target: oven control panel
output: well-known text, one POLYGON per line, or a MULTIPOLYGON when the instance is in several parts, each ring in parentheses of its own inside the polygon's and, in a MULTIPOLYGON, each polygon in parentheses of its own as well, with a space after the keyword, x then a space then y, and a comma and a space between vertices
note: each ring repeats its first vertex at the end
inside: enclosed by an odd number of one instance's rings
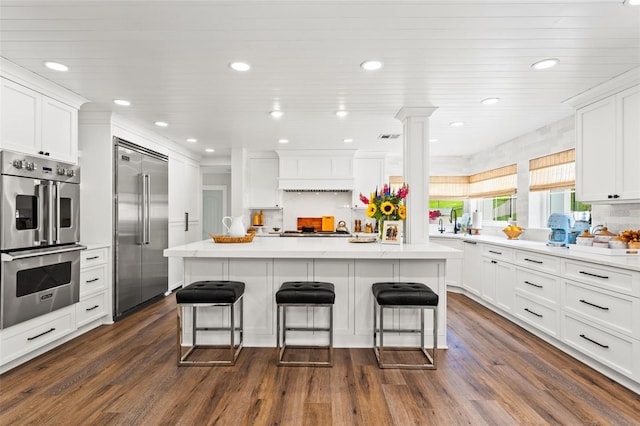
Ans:
POLYGON ((51 159, 37 157, 11 151, 2 151, 0 154, 1 174, 8 175, 65 182, 74 183, 80 183, 79 165, 56 161, 51 159))

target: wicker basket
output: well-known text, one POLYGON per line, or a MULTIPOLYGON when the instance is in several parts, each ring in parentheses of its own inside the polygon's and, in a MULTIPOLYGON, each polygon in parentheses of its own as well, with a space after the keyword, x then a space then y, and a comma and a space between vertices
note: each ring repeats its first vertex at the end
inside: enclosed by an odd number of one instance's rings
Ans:
POLYGON ((255 234, 253 233, 248 234, 242 237, 233 237, 226 235, 216 235, 209 232, 209 236, 213 239, 215 243, 247 243, 252 242, 255 234))

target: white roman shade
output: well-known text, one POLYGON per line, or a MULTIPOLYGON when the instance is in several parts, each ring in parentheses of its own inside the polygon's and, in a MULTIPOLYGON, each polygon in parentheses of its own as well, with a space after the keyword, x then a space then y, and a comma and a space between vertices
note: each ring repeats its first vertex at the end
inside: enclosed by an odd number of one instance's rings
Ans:
POLYGON ((517 192, 517 164, 511 165, 479 173, 469 177, 469 198, 487 198, 512 195, 517 192))
POLYGON ((539 191, 555 189, 575 188, 575 149, 564 151, 530 160, 529 165, 530 182, 529 187, 529 191, 539 191))
POLYGON ((453 200, 467 198, 469 194, 469 186, 470 176, 430 176, 429 191, 429 199, 448 200, 453 200))

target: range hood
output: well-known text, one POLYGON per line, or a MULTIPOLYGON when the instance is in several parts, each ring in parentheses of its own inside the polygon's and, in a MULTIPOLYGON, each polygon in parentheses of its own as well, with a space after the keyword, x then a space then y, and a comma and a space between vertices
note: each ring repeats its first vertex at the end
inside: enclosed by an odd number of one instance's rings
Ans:
POLYGON ((279 157, 279 174, 278 181, 280 190, 301 192, 306 191, 321 192, 345 192, 354 190, 353 161, 355 150, 278 150, 277 153, 279 157))

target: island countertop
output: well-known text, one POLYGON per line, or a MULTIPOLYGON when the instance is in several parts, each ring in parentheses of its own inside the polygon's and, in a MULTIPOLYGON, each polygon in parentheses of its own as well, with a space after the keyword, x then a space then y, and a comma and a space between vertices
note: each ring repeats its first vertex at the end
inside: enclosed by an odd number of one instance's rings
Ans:
POLYGON ((341 259, 345 258, 358 259, 439 259, 462 258, 463 252, 437 243, 407 244, 382 244, 378 242, 368 243, 350 243, 347 238, 256 238, 250 243, 215 243, 211 240, 205 240, 165 249, 163 254, 167 257, 205 258, 290 258, 341 259))

